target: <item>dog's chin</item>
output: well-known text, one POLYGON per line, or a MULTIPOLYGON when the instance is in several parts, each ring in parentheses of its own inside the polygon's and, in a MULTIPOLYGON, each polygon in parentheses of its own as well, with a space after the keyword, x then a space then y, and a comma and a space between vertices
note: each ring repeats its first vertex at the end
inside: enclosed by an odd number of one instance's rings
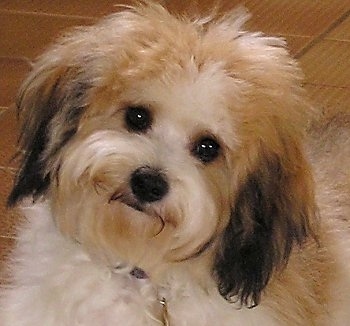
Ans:
POLYGON ((128 248, 126 257, 129 262, 144 269, 149 273, 156 272, 156 270, 162 269, 163 264, 181 263, 186 262, 199 257, 211 248, 216 239, 215 234, 193 246, 193 240, 189 239, 180 246, 174 245, 179 235, 177 231, 177 226, 176 222, 172 220, 170 216, 161 215, 159 210, 151 204, 139 202, 132 196, 120 193, 112 195, 109 202, 112 205, 117 205, 126 218, 131 219, 134 228, 132 238, 126 239, 133 242, 129 245, 134 247, 139 246, 138 250, 132 251, 135 256, 129 256, 130 248, 128 248), (147 261, 142 258, 148 257, 147 261), (143 233, 148 229, 148 233, 143 233))

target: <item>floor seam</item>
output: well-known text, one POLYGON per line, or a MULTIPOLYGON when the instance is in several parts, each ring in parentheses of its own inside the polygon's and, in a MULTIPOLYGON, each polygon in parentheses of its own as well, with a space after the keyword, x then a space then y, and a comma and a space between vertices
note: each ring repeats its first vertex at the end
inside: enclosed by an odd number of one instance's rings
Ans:
POLYGON ((341 86, 326 84, 315 83, 309 82, 305 82, 302 84, 312 86, 316 86, 322 88, 329 88, 341 90, 350 90, 350 86, 341 86))
POLYGON ((339 17, 335 20, 322 32, 305 45, 305 46, 294 55, 294 58, 299 59, 307 53, 317 44, 327 37, 326 36, 343 22, 350 16, 350 9, 346 11, 339 17))
POLYGON ((58 18, 63 19, 61 18, 72 20, 90 20, 93 22, 97 20, 96 17, 87 16, 79 15, 72 14, 72 15, 56 13, 48 13, 41 11, 24 11, 12 9, 2 9, 1 8, 0 13, 15 15, 14 14, 18 15, 29 16, 36 16, 51 17, 58 18))

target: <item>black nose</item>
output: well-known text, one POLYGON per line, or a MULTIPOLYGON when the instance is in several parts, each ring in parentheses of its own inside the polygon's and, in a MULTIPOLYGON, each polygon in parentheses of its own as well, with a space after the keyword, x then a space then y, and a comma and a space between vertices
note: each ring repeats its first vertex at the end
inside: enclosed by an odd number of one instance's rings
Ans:
POLYGON ((141 202, 152 202, 157 201, 163 198, 167 194, 169 187, 164 175, 157 170, 149 167, 141 167, 136 170, 132 173, 130 183, 132 191, 136 198, 141 202))

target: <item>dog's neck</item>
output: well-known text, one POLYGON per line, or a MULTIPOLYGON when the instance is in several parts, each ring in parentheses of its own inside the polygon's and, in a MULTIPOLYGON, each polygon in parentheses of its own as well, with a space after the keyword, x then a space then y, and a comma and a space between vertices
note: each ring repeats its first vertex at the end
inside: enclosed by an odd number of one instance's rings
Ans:
MULTIPOLYGON (((161 314, 161 321, 163 326, 170 326, 168 311, 168 307, 167 302, 164 291, 159 290, 158 288, 158 296, 157 300, 161 306, 162 313, 161 314)), ((149 278, 145 271, 137 267, 134 267, 129 273, 131 277, 135 278, 139 280, 144 280, 149 278)))
POLYGON ((210 249, 205 253, 198 257, 184 261, 179 264, 173 264, 165 265, 159 269, 153 270, 151 275, 140 267, 130 265, 127 263, 120 261, 112 267, 113 273, 127 275, 131 280, 139 282, 146 282, 153 285, 152 286, 155 291, 156 299, 159 306, 159 320, 163 326, 171 326, 169 310, 174 305, 174 301, 181 299, 182 296, 191 297, 200 293, 207 296, 210 292, 217 294, 217 287, 211 275, 211 264, 213 252, 210 249))
POLYGON ((138 267, 131 268, 129 272, 130 276, 135 279, 141 281, 147 281, 151 282, 156 290, 157 296, 157 300, 161 308, 160 313, 161 313, 160 318, 161 325, 166 326, 170 326, 169 305, 171 308, 173 300, 177 295, 177 291, 181 288, 185 289, 192 288, 195 282, 198 287, 199 291, 208 293, 212 289, 217 288, 212 284, 213 280, 207 276, 209 275, 199 268, 192 268, 197 263, 192 260, 188 262, 188 267, 185 263, 180 266, 172 266, 172 268, 165 273, 166 278, 158 282, 154 282, 152 280, 145 271, 138 267), (187 286, 191 283, 191 287, 187 286))

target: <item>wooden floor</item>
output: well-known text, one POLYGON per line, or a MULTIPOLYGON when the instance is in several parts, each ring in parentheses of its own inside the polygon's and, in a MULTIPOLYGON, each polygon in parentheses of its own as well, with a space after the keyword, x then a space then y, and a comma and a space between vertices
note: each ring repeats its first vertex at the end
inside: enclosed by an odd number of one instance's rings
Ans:
MULTIPOLYGON (((14 242, 14 226, 18 220, 17 212, 6 209, 5 203, 17 165, 11 160, 16 150, 16 141, 18 129, 13 103, 18 86, 31 68, 31 63, 55 37, 65 30, 77 25, 91 24, 99 17, 118 10, 114 5, 122 2, 106 0, 64 0, 60 1, 38 0, 0 0, 0 272, 1 263, 14 242)), ((245 0, 241 1, 231 0, 222 0, 224 11, 241 3, 253 14, 248 28, 284 37, 288 42, 291 53, 299 60, 306 76, 305 86, 316 104, 327 109, 350 106, 350 0, 245 0)), ((213 1, 203 1, 169 0, 165 2, 172 11, 201 11, 206 12, 213 7, 213 1)))

